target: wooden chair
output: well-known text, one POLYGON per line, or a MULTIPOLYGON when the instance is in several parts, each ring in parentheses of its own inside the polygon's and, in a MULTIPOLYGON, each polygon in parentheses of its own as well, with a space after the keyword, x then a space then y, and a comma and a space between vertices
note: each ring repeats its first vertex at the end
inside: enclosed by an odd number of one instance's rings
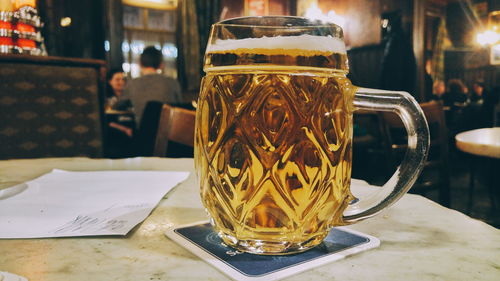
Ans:
MULTIPOLYGON (((437 189, 439 193, 438 198, 439 202, 445 206, 450 206, 450 181, 448 137, 448 133, 442 103, 433 101, 420 104, 429 125, 430 135, 430 146, 429 155, 422 173, 417 181, 410 191, 414 193, 425 193, 430 190, 437 189)), ((401 161, 402 157, 406 150, 407 144, 406 132, 403 124, 399 118, 395 113, 385 112, 381 116, 384 122, 385 136, 390 153, 393 165, 397 165, 401 161)))
POLYGON ((134 154, 137 156, 143 156, 148 157, 154 155, 154 149, 157 136, 157 129, 158 131, 160 117, 163 109, 163 103, 158 101, 149 101, 146 105, 142 114, 141 120, 139 124, 137 124, 137 131, 134 136, 134 154))
POLYGON ((390 160, 387 156, 387 145, 384 138, 381 115, 374 111, 356 110, 353 116, 353 136, 352 175, 357 178, 361 178, 375 185, 380 185, 386 182, 393 173, 390 168, 390 160))
POLYGON ((194 139, 195 121, 196 115, 194 110, 189 110, 177 107, 175 107, 165 104, 163 106, 159 121, 153 156, 165 157, 167 153, 167 149, 169 141, 192 147, 194 146, 194 139))

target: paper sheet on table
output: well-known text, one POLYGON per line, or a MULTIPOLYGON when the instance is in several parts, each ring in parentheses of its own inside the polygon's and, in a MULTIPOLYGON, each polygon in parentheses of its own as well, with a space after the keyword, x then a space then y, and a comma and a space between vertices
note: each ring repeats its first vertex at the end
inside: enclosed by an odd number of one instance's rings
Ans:
POLYGON ((74 172, 59 170, 55 170, 31 181, 0 191, 0 238, 36 238, 104 235, 125 235, 136 225, 144 220, 167 192, 188 177, 189 172, 141 171, 108 171, 74 172))

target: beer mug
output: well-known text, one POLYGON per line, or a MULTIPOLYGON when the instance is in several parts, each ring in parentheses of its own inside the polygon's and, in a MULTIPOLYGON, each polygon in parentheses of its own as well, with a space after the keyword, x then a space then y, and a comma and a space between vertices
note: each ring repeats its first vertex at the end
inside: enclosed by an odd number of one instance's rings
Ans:
POLYGON ((223 21, 212 26, 204 61, 205 76, 202 81, 197 112, 195 138, 195 164, 200 185, 201 198, 216 231, 225 244, 244 252, 272 255, 298 253, 320 244, 332 227, 354 223, 374 215, 400 198, 414 183, 421 170, 427 154, 429 143, 428 127, 421 108, 408 93, 369 90, 353 86, 347 77, 348 63, 342 29, 338 26, 296 17, 245 17, 223 21), (395 112, 400 116, 408 132, 408 149, 403 161, 391 179, 375 195, 358 201, 350 192, 352 155, 353 113, 357 109, 395 112))

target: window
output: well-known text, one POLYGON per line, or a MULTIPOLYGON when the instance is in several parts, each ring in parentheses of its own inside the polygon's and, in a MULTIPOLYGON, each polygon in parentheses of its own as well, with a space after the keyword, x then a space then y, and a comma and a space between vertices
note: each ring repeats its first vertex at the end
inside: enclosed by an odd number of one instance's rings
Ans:
POLYGON ((138 77, 140 73, 139 61, 140 55, 145 47, 149 46, 153 46, 162 51, 164 59, 164 67, 161 72, 167 76, 177 78, 177 69, 176 65, 177 49, 175 42, 176 18, 175 8, 169 9, 155 9, 124 5, 124 12, 123 19, 125 39, 122 45, 122 51, 124 55, 124 61, 123 69, 133 78, 138 77))

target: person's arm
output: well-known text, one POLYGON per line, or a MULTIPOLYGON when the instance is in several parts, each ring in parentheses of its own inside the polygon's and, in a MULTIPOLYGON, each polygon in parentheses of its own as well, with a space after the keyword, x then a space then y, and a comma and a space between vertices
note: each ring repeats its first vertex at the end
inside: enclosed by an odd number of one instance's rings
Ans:
POLYGON ((119 124, 115 122, 110 122, 109 125, 109 127, 114 128, 126 134, 128 137, 132 137, 133 133, 133 129, 126 126, 119 124))

